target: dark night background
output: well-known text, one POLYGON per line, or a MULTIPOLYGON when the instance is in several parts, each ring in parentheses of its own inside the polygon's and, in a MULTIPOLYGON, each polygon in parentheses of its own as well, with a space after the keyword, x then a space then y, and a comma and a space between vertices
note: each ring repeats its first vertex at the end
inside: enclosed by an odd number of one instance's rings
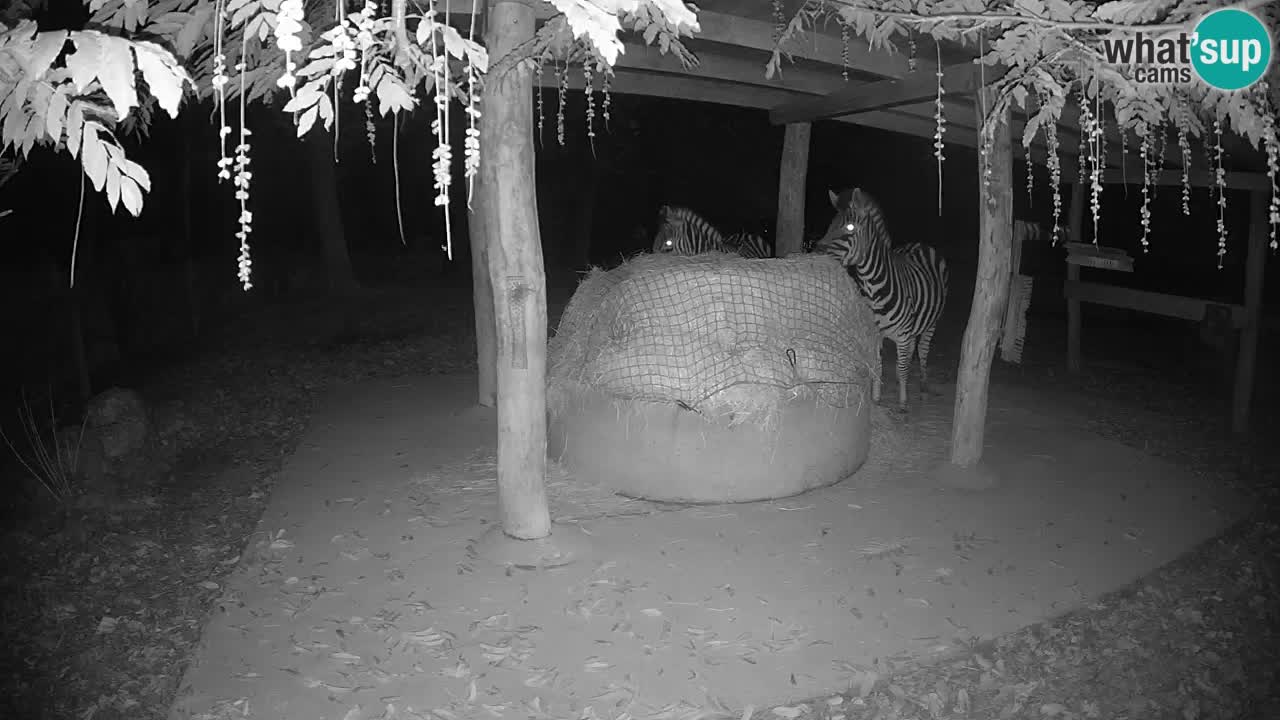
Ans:
MULTIPOLYGON (((235 216, 230 184, 216 182, 217 139, 208 105, 187 107, 176 121, 159 113, 147 141, 125 140, 130 156, 149 170, 153 184, 140 219, 109 210, 102 194, 87 190, 77 274, 88 297, 84 327, 95 385, 134 381, 152 365, 199 351, 190 316, 193 303, 204 328, 215 327, 220 318, 280 299, 290 284, 321 291, 323 275, 305 144, 294 139, 288 116, 266 108, 251 109, 254 290, 244 294, 235 280, 235 216), (189 241, 184 238, 182 212, 188 202, 192 228, 189 241), (190 192, 184 195, 183 174, 189 173, 190 192)), ((575 270, 618 263, 623 256, 646 250, 659 204, 687 204, 724 228, 773 231, 783 130, 769 124, 765 111, 615 94, 607 130, 597 97, 595 142, 587 137, 583 93, 569 92, 564 147, 556 142, 556 93, 544 91, 544 134, 537 146, 538 197, 542 242, 552 286, 572 285, 575 270)), ((469 293, 465 181, 461 174, 462 113, 454 108, 455 166, 453 218, 455 261, 443 258, 443 212, 432 204, 429 162, 434 141, 421 113, 401 124, 398 151, 401 207, 407 244, 402 244, 397 224, 391 121, 379 120, 375 164, 364 132, 363 113, 347 104, 339 123, 338 193, 349 252, 362 286, 454 287, 457 293, 469 293)), ((937 173, 930 140, 824 120, 814 125, 807 192, 806 233, 821 233, 830 217, 826 189, 858 185, 874 193, 885 209, 895 241, 920 240, 936 245, 953 265, 952 335, 962 331, 976 258, 976 153, 949 145, 943 167, 943 208, 937 209, 937 173)), ((12 385, 72 382, 64 285, 76 223, 80 176, 76 162, 39 147, 0 197, 15 212, 3 220, 7 254, 4 284, 11 308, 26 307, 10 322, 12 345, 4 375, 12 385)), ((1083 270, 1085 278, 1231 302, 1241 302, 1248 195, 1230 192, 1227 224, 1231 237, 1224 269, 1216 269, 1215 207, 1208 191, 1195 190, 1191 218, 1181 215, 1180 187, 1160 187, 1154 202, 1149 254, 1140 254, 1139 186, 1108 186, 1103 202, 1102 241, 1135 254, 1137 273, 1083 270)), ((1037 277, 1033 314, 1062 313, 1063 252, 1046 241, 1024 250, 1023 271, 1037 277)), ((1015 217, 1051 224, 1048 172, 1037 167, 1033 196, 1026 192, 1025 164, 1015 162, 1015 217)), ((1106 309, 1090 322, 1166 324, 1164 319, 1106 309)), ((1273 303, 1278 285, 1270 282, 1266 295, 1273 303)), ((1064 214, 1070 191, 1064 184, 1064 214)))
MULTIPOLYGON (((15 210, 0 221, 6 249, 2 285, 10 315, 2 378, 6 397, 20 386, 48 386, 59 399, 83 393, 74 350, 73 310, 77 305, 93 392, 114 384, 137 385, 153 372, 221 342, 216 330, 230 321, 300 297, 326 294, 319 231, 333 194, 309 177, 333 156, 296 139, 292 120, 278 109, 250 106, 253 232, 250 237, 255 289, 245 294, 236 280, 236 216, 231 183, 217 182, 218 137, 210 103, 185 105, 176 121, 157 109, 147 139, 124 137, 127 153, 149 171, 152 183, 140 219, 108 208, 104 194, 86 188, 74 293, 66 288, 83 174, 69 154, 39 147, 0 194, 0 207, 15 210)), ((648 249, 660 204, 688 205, 726 230, 774 231, 783 128, 769 124, 766 111, 615 94, 607 127, 600 93, 595 94, 595 139, 588 137, 584 93, 567 92, 564 145, 557 144, 557 92, 544 89, 542 137, 536 139, 539 218, 553 310, 571 293, 579 271, 648 249)), ((341 103, 336 189, 343 232, 357 279, 364 288, 407 287, 446 293, 466 307, 470 292, 465 180, 462 176, 464 114, 456 102, 451 110, 455 154, 452 217, 455 260, 443 258, 443 210, 432 203, 430 118, 422 110, 400 122, 397 148, 391 118, 378 118, 375 151, 366 139, 364 107, 350 103, 341 103), (397 177, 392 154, 398 156, 399 204, 405 242, 397 222, 397 177)), ((861 186, 880 200, 896 242, 918 240, 936 245, 952 265, 952 292, 939 343, 956 342, 964 327, 976 261, 977 189, 976 152, 960 146, 947 146, 940 213, 932 140, 823 120, 813 127, 807 186, 806 234, 822 233, 830 217, 827 189, 861 186)), ((1179 186, 1157 187, 1148 255, 1139 246, 1139 185, 1106 187, 1100 241, 1135 254, 1136 273, 1083 270, 1083 278, 1229 302, 1241 302, 1248 218, 1247 193, 1228 193, 1229 250, 1223 270, 1216 269, 1216 207, 1209 191, 1194 190, 1191 218, 1182 216, 1179 186)), ((1045 237, 1023 251, 1023 271, 1036 277, 1029 346, 1061 358, 1065 343, 1064 252, 1045 237)), ((1086 355, 1091 329, 1141 326, 1182 349, 1195 324, 1125 311, 1085 306, 1086 355)), ((1031 197, 1027 196, 1025 163, 1015 160, 1014 217, 1051 225, 1048 172, 1037 167, 1031 197)), ((79 26, 86 10, 78 0, 50 3, 40 18, 42 27, 79 26)), ((1280 283, 1265 288, 1269 306, 1280 293, 1280 283)), ((1073 161, 1063 168, 1064 181, 1077 177, 1073 161)), ((1064 216, 1071 190, 1062 185, 1064 216)), ((1094 230, 1086 217, 1086 240, 1094 230)))

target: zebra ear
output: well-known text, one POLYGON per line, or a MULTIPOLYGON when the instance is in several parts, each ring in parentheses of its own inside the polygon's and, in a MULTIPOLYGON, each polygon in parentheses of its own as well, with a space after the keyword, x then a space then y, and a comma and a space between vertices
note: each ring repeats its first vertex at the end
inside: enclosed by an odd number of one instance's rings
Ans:
POLYGON ((828 192, 829 197, 832 207, 838 210, 839 209, 838 198, 838 194, 835 192, 829 189, 828 192))

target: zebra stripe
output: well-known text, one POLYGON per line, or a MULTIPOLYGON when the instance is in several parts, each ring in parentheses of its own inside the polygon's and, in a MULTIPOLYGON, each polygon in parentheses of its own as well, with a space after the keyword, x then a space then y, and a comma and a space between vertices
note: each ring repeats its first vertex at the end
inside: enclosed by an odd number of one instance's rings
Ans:
MULTIPOLYGON (((855 188, 841 193, 828 192, 836 214, 823 237, 816 244, 815 250, 831 255, 842 263, 860 291, 868 299, 881 334, 896 345, 899 409, 906 410, 906 384, 909 365, 918 348, 922 394, 928 392, 927 359, 938 320, 942 314, 948 289, 949 273, 946 262, 932 247, 918 243, 892 247, 882 211, 877 202, 865 191, 855 188)), ((873 381, 873 400, 880 401, 880 381, 873 381)))
POLYGON ((760 235, 747 232, 739 232, 726 237, 724 245, 745 258, 773 258, 773 251, 768 241, 760 235))
POLYGON ((688 208, 664 205, 660 210, 659 228, 652 247, 653 253, 672 253, 678 255, 693 255, 714 252, 736 253, 746 258, 768 258, 773 256, 772 247, 763 237, 750 233, 737 233, 726 236, 704 218, 688 208))

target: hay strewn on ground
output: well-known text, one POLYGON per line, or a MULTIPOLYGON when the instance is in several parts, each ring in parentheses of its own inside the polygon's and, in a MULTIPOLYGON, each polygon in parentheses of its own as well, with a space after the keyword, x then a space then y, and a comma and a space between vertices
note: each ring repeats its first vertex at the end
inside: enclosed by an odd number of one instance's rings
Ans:
POLYGON ((711 418, 731 415, 734 423, 751 422, 767 425, 780 404, 797 397, 814 398, 832 407, 856 407, 863 401, 869 376, 880 373, 880 335, 869 309, 838 264, 828 257, 808 256, 769 260, 749 260, 725 253, 694 256, 642 255, 610 271, 593 268, 573 297, 549 346, 548 401, 553 413, 564 409, 572 397, 584 387, 625 399, 680 404, 711 418))

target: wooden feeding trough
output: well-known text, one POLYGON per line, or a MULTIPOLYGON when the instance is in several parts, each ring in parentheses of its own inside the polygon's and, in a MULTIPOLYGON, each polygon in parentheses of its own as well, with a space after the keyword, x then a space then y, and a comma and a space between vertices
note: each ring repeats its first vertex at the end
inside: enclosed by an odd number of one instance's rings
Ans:
POLYGON ((1127 272, 1133 272, 1133 260, 1125 251, 1080 242, 1083 220, 1084 186, 1076 183, 1073 187, 1071 213, 1070 242, 1065 243, 1067 250, 1067 279, 1063 289, 1068 305, 1068 370, 1078 373, 1081 367, 1081 329, 1080 302, 1086 302, 1178 318, 1197 323, 1229 321, 1230 327, 1240 329, 1232 401, 1232 430, 1237 433, 1246 432, 1256 369, 1256 353, 1262 326, 1262 294, 1267 238, 1267 212, 1269 196, 1266 188, 1249 185, 1251 209, 1243 304, 1224 304, 1200 298, 1188 297, 1080 280, 1080 266, 1127 272))

